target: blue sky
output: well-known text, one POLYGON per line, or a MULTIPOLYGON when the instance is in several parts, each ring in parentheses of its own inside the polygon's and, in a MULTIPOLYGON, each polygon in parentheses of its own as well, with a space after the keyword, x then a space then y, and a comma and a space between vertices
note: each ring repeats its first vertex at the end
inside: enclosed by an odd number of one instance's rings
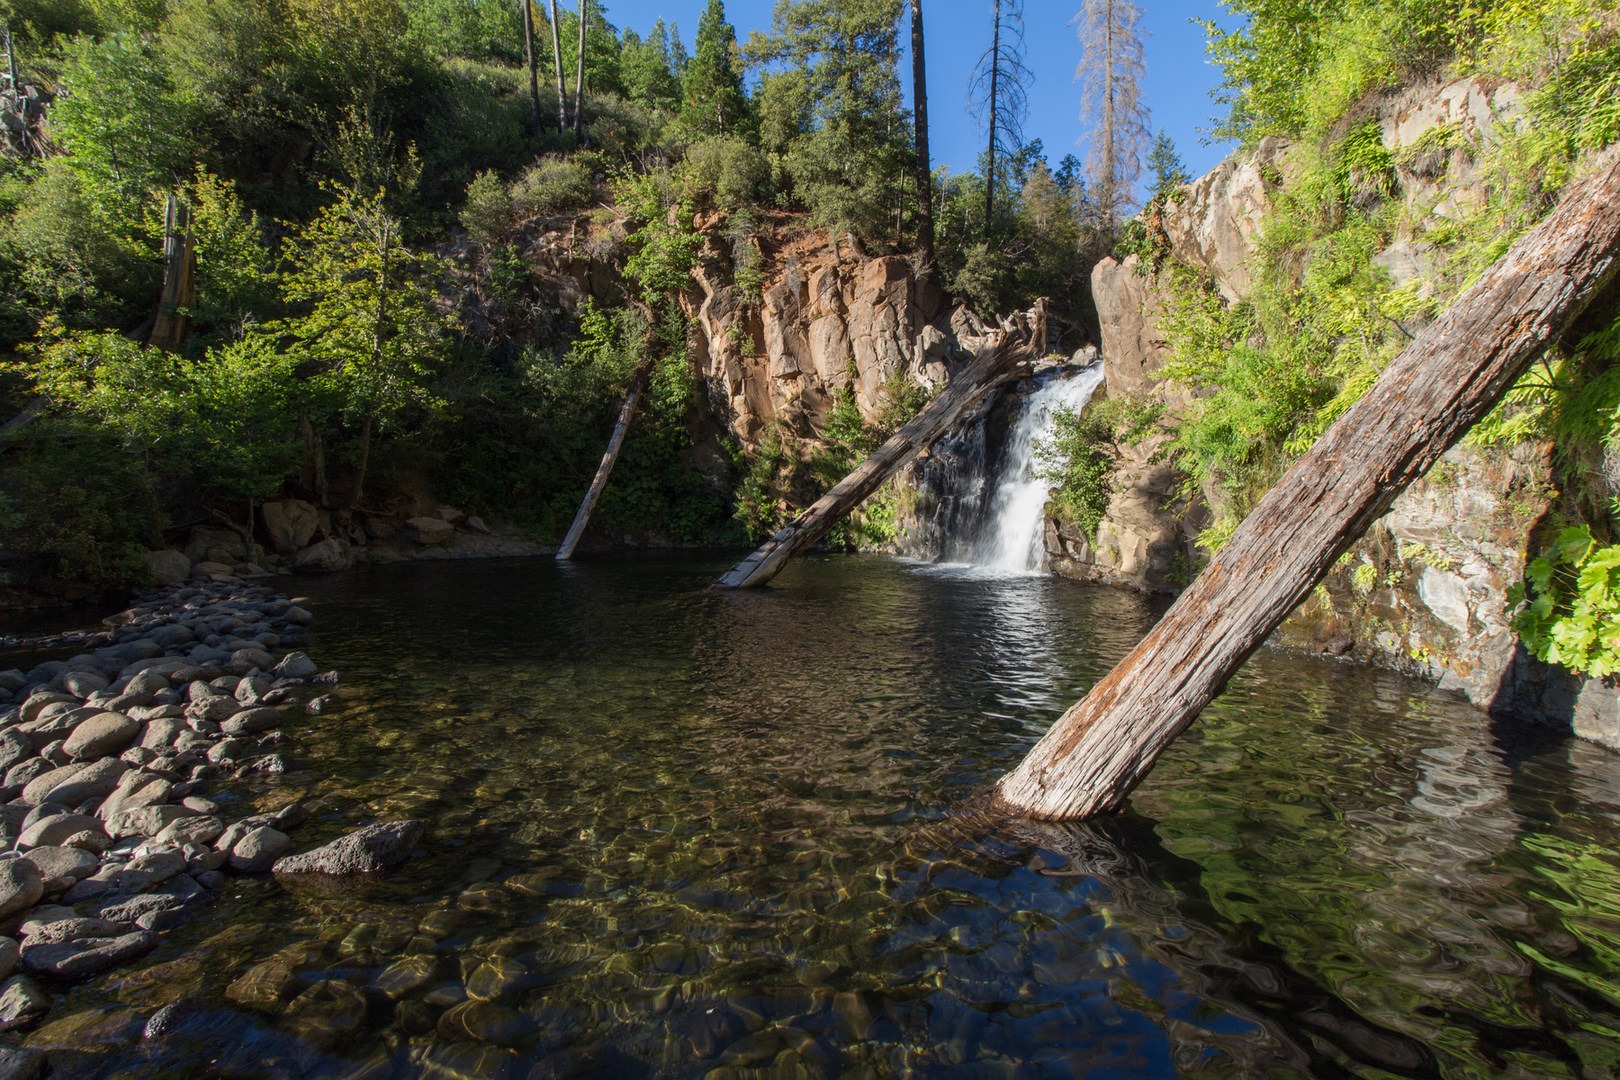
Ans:
MULTIPOLYGON (((1144 11, 1140 26, 1146 33, 1144 48, 1147 71, 1143 93, 1153 130, 1164 129, 1174 140, 1188 169, 1195 177, 1220 162, 1230 147, 1201 145, 1202 133, 1217 111, 1209 96, 1220 74, 1205 58, 1203 32, 1190 20, 1207 17, 1229 23, 1232 19, 1216 3, 1176 0, 1139 0, 1144 11)), ((944 163, 957 173, 973 169, 984 139, 968 110, 968 76, 988 43, 991 0, 925 0, 923 8, 927 38, 931 151, 936 167, 944 163)), ((1078 0, 1025 0, 1026 62, 1034 77, 1029 89, 1030 114, 1025 124, 1026 139, 1040 138, 1054 167, 1066 152, 1082 156, 1078 87, 1072 80, 1081 55, 1075 31, 1067 24, 1079 6, 1078 0)), ((676 25, 690 50, 705 0, 602 0, 611 23, 645 32, 660 17, 676 25)), ((751 29, 769 29, 773 4, 768 0, 727 0, 725 12, 743 40, 751 29)), ((902 75, 909 99, 909 69, 902 75)))

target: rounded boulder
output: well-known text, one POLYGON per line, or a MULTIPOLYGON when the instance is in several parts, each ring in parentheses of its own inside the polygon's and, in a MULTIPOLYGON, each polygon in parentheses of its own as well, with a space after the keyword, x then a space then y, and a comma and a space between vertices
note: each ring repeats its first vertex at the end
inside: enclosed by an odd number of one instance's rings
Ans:
POLYGON ((139 723, 121 713, 101 712, 79 723, 68 736, 63 748, 73 760, 90 760, 119 753, 132 744, 140 731, 139 723))

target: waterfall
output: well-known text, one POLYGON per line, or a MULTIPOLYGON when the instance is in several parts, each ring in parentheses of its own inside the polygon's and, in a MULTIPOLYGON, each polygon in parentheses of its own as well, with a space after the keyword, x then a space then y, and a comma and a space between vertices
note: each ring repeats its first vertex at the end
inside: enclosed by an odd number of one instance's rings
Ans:
POLYGON ((1035 477, 1037 447, 1051 434, 1054 416, 1061 409, 1081 411, 1104 376, 1101 363, 1081 369, 1057 368, 1038 374, 1014 416, 1009 416, 1003 442, 995 447, 996 423, 992 416, 981 417, 968 431, 936 447, 929 467, 922 471, 919 487, 929 510, 919 522, 917 554, 935 557, 942 564, 966 565, 985 572, 1002 575, 1036 573, 1044 568, 1044 510, 1048 495, 1048 482, 1035 477))

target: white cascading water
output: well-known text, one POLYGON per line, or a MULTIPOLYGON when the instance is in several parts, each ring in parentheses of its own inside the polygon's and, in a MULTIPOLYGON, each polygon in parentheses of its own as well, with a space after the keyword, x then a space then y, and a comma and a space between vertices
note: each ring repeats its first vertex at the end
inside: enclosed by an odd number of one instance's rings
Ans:
POLYGON ((982 422, 967 436, 972 445, 957 445, 939 456, 956 463, 928 481, 939 509, 926 531, 932 534, 932 550, 942 564, 967 566, 984 573, 1002 575, 1038 573, 1044 569, 1044 511, 1050 484, 1035 475, 1037 448, 1052 435, 1054 418, 1060 410, 1082 411, 1104 376, 1101 363, 1078 370, 1058 368, 1038 376, 1039 386, 1025 398, 1000 455, 988 454, 982 422), (987 465, 988 457, 996 460, 993 473, 987 465))
POLYGON ((1030 573, 1044 569, 1044 510, 1049 494, 1049 483, 1035 475, 1037 449, 1043 439, 1051 438, 1055 414, 1064 409, 1077 412, 1085 407, 1104 374, 1100 363, 1070 378, 1055 378, 1028 397, 1011 437, 989 503, 989 516, 981 529, 970 562, 988 570, 1005 573, 1030 573))

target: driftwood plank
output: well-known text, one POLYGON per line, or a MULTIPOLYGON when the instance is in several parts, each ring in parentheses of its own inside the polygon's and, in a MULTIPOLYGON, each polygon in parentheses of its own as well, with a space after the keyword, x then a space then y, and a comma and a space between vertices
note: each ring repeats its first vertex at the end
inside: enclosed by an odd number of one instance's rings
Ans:
POLYGON ((1590 301, 1615 280, 1620 248, 1620 155, 1611 153, 1589 180, 1570 191, 1551 215, 1522 239, 1438 320, 1396 358, 1361 400, 1341 417, 1268 493, 1206 569, 1131 654, 1062 717, 994 791, 1006 810, 1040 819, 1075 819, 1114 809, 1147 774, 1158 757, 1221 689, 1241 664, 1328 573, 1335 562, 1412 480, 1420 476, 1486 413, 1548 344, 1559 339, 1590 301))
POLYGON ((790 559, 811 547, 897 471, 962 420, 998 386, 1021 373, 1022 366, 1041 356, 1045 342, 1044 307, 1038 305, 1021 323, 1004 325, 992 342, 969 366, 957 374, 946 388, 863 463, 753 553, 718 579, 717 588, 754 588, 770 581, 790 559))

